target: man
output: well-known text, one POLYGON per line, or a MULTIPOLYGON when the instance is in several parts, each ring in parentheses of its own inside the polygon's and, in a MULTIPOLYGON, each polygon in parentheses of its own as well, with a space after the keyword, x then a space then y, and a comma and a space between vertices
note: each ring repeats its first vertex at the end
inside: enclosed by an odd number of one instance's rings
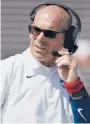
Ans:
POLYGON ((22 54, 21 54, 14 56, 2 61, 2 96, 1 100, 2 114, 2 123, 8 122, 9 123, 33 123, 31 122, 38 123, 61 123, 78 122, 76 123, 83 122, 90 122, 89 118, 89 114, 87 114, 88 108, 88 104, 90 101, 84 87, 83 83, 78 76, 76 62, 72 56, 70 55, 68 51, 62 51, 64 42, 65 35, 64 31, 63 33, 58 33, 52 38, 48 37, 48 33, 46 36, 45 31, 45 30, 49 30, 49 34, 51 31, 58 32, 62 32, 62 29, 67 30, 70 25, 70 21, 71 21, 70 17, 66 11, 60 7, 59 7, 55 5, 51 5, 42 8, 36 13, 35 18, 33 23, 30 27, 30 48, 29 48, 22 54), (61 56, 62 57, 57 57, 52 55, 52 50, 57 50, 61 56), (81 95, 82 90, 84 94, 81 95), (65 84, 63 82, 64 80, 65 84), (86 105, 86 107, 83 106, 86 105))

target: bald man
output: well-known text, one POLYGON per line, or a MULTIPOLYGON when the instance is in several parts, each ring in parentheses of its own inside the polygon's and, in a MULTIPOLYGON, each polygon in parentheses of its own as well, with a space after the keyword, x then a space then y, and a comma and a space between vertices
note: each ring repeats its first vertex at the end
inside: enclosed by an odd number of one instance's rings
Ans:
POLYGON ((90 119, 86 112, 88 109, 84 105, 88 106, 89 97, 84 87, 84 85, 79 76, 77 72, 77 67, 75 59, 70 55, 68 51, 62 51, 65 37, 65 34, 71 23, 71 18, 69 14, 62 8, 55 5, 51 5, 49 6, 43 7, 36 13, 34 21, 29 27, 30 35, 30 48, 29 48, 21 54, 19 54, 2 61, 2 93, 1 102, 2 112, 1 119, 2 123, 61 123, 86 122, 90 119), (52 54, 52 50, 58 51, 61 57, 57 57, 52 54), (83 110, 83 114, 80 112, 83 110))
POLYGON ((36 36, 39 34, 36 34, 37 32, 34 31, 36 31, 35 29, 37 28, 45 30, 49 30, 59 32, 63 32, 63 31, 68 29, 69 25, 68 23, 69 23, 70 18, 67 12, 61 8, 53 5, 48 7, 42 8, 41 9, 41 10, 37 12, 37 13, 35 17, 34 24, 33 22, 31 29, 32 27, 32 32, 30 34, 30 42, 31 52, 33 56, 34 56, 45 65, 47 66, 48 64, 52 64, 54 60, 54 64, 55 62, 55 58, 51 53, 52 50, 55 50, 60 51, 64 43, 64 39, 65 33, 57 33, 56 38, 49 38, 45 37, 43 32, 42 31, 38 37, 36 36), (53 14, 56 13, 58 14, 53 14), (32 34, 34 34, 35 32, 35 34, 35 35, 32 34), (38 48, 39 46, 39 50, 38 48), (40 55, 39 53, 40 51, 40 55))

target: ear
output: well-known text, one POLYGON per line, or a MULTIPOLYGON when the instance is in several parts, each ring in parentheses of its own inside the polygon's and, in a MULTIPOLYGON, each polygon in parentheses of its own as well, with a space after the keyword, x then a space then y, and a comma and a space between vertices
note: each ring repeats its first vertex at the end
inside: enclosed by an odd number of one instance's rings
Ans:
POLYGON ((32 39, 33 37, 33 36, 30 32, 29 34, 29 38, 32 39))

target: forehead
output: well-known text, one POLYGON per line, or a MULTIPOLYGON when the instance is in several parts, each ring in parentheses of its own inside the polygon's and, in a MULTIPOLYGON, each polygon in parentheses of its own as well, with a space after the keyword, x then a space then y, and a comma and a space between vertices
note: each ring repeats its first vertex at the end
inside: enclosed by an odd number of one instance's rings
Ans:
POLYGON ((56 29, 54 30, 58 29, 60 21, 60 19, 59 15, 57 15, 52 12, 43 12, 45 13, 41 12, 39 13, 37 13, 34 20, 34 24, 39 27, 46 29, 56 29))

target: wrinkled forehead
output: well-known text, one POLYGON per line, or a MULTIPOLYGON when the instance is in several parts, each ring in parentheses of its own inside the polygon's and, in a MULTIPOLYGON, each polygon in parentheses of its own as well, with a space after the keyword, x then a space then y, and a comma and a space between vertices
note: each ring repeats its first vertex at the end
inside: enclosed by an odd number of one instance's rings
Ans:
POLYGON ((35 17, 34 24, 43 28, 48 27, 49 29, 49 27, 53 28, 57 28, 59 25, 59 20, 60 20, 58 15, 53 14, 53 12, 46 12, 42 13, 41 11, 41 13, 37 13, 35 17))

